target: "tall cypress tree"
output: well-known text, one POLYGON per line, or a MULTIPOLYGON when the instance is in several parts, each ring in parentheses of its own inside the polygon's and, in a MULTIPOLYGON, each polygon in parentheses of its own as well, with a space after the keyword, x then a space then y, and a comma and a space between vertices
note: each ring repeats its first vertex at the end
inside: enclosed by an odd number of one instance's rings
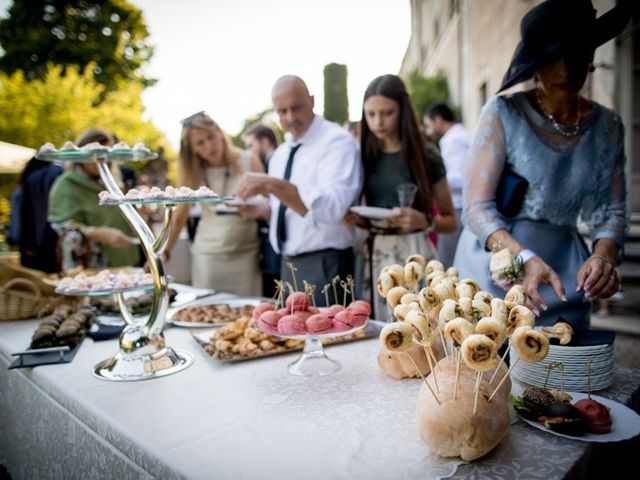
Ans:
POLYGON ((349 120, 349 110, 347 90, 347 69, 346 65, 332 63, 324 66, 324 118, 342 125, 349 120))

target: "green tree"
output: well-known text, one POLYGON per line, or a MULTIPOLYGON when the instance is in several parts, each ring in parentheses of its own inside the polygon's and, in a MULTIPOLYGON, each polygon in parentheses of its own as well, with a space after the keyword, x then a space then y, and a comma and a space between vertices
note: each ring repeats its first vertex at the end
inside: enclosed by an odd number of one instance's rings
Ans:
POLYGON ((0 21, 0 45, 4 53, 0 59, 0 70, 10 74, 21 69, 28 80, 43 79, 48 71, 47 62, 67 67, 73 65, 79 66, 82 72, 90 64, 97 81, 106 87, 100 101, 107 93, 121 88, 129 81, 136 81, 145 86, 152 84, 155 80, 145 77, 141 70, 153 55, 153 48, 148 41, 148 31, 140 10, 125 0, 15 0, 8 11, 9 17, 0 21))
POLYGON ((449 102, 450 98, 447 76, 440 74, 435 76, 427 77, 421 74, 418 70, 414 70, 410 75, 407 84, 411 102, 419 119, 421 119, 428 108, 433 104, 437 102, 449 102))
POLYGON ((349 111, 347 88, 347 69, 346 65, 332 63, 324 66, 324 117, 341 125, 345 124, 349 118, 349 111))
POLYGON ((95 106, 106 88, 95 80, 92 67, 81 72, 78 67, 69 67, 65 70, 62 66, 49 65, 43 79, 27 80, 20 69, 11 75, 0 73, 0 137, 5 141, 36 148, 48 141, 59 147, 65 140, 73 140, 81 131, 94 126, 102 126, 111 130, 121 139, 133 145, 136 141, 142 141, 153 149, 164 148, 168 156, 173 156, 170 147, 164 136, 151 122, 142 119, 144 111, 141 98, 142 85, 134 82, 126 84, 119 90, 105 94, 103 102, 95 106))

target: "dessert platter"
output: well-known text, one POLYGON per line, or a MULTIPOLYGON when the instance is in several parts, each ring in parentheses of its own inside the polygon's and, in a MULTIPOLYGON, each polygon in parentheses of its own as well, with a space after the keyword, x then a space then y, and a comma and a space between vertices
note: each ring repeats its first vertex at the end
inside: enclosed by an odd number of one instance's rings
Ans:
POLYGON ((251 198, 243 199, 238 197, 226 198, 224 199, 224 203, 229 206, 235 207, 242 206, 257 206, 261 205, 268 204, 268 198, 261 195, 250 197, 251 198))
POLYGON ((98 378, 114 381, 131 381, 155 378, 180 371, 193 364, 193 357, 190 353, 173 349, 165 344, 163 332, 165 317, 169 302, 168 280, 161 257, 167 243, 175 204, 182 201, 193 203, 211 201, 223 201, 216 193, 205 187, 194 190, 183 187, 173 187, 163 190, 154 187, 147 192, 139 190, 129 194, 129 199, 121 190, 110 169, 110 162, 153 160, 158 157, 142 144, 136 144, 132 149, 122 142, 110 148, 97 144, 89 144, 81 149, 67 141, 59 150, 50 144, 43 145, 36 157, 50 161, 95 162, 107 191, 100 194, 100 201, 117 205, 135 232, 146 257, 149 273, 133 279, 129 276, 112 276, 111 272, 97 274, 102 283, 90 282, 86 278, 63 280, 60 292, 66 295, 109 295, 114 294, 122 317, 126 325, 119 338, 120 348, 116 355, 97 364, 93 372, 98 378), (123 293, 143 289, 153 290, 153 300, 148 317, 134 317, 124 299, 123 293), (156 236, 133 205, 146 203, 166 204, 161 230, 156 236))
POLYGON ((109 269, 105 269, 94 275, 88 275, 82 272, 72 277, 64 277, 58 282, 55 292, 59 294, 66 295, 92 296, 127 292, 153 288, 153 278, 151 274, 145 272, 141 269, 137 271, 119 272, 113 272, 109 269))
POLYGON ((94 310, 88 306, 77 307, 70 304, 62 303, 57 306, 47 315, 41 318, 32 336, 29 347, 25 351, 12 353, 19 357, 9 368, 15 368, 30 367, 38 365, 57 363, 66 363, 71 361, 95 317, 94 310))
POLYGON ((142 161, 155 159, 156 155, 151 152, 143 143, 138 142, 132 148, 125 142, 120 142, 110 147, 105 146, 97 142, 93 142, 81 147, 76 146, 73 142, 67 140, 59 149, 49 142, 41 146, 36 156, 40 159, 50 161, 61 160, 85 163, 92 163, 96 161, 99 156, 108 156, 110 160, 129 161, 142 161))

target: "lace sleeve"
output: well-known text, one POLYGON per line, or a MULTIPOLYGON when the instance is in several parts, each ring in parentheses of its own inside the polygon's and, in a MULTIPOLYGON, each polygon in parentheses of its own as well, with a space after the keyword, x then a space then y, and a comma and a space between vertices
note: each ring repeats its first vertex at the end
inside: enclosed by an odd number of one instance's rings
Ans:
POLYGON ((478 238, 483 247, 488 237, 494 232, 507 226, 496 209, 495 194, 497 185, 504 167, 505 159, 504 131, 498 109, 499 98, 494 97, 483 107, 477 128, 468 153, 463 186, 464 203, 463 214, 463 222, 478 238))
POLYGON ((604 149, 615 145, 616 152, 612 157, 612 165, 604 165, 604 169, 611 172, 609 180, 604 182, 601 188, 594 196, 587 198, 583 205, 582 215, 591 231, 591 237, 594 242, 602 238, 609 238, 617 242, 621 249, 623 248, 628 226, 626 204, 626 191, 625 168, 626 157, 624 149, 624 127, 619 116, 612 112, 607 127, 607 136, 604 149))

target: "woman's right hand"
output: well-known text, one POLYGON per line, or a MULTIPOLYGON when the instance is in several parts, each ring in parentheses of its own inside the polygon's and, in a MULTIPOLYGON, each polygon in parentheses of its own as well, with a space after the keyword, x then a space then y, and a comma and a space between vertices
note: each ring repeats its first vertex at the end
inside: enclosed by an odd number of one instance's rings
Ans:
POLYGON ((528 300, 527 305, 538 317, 540 314, 540 309, 547 310, 547 306, 544 299, 539 291, 540 285, 546 284, 551 286, 560 300, 566 301, 565 290, 559 275, 547 264, 538 256, 534 256, 525 263, 524 268, 524 276, 522 284, 527 294, 528 300))
POLYGON ((342 223, 345 225, 350 227, 357 226, 364 228, 367 226, 367 221, 362 217, 353 212, 348 211, 343 218, 342 223))
POLYGON ((95 227, 89 235, 89 239, 112 247, 125 247, 133 245, 132 238, 117 228, 102 226, 104 227, 95 227))

